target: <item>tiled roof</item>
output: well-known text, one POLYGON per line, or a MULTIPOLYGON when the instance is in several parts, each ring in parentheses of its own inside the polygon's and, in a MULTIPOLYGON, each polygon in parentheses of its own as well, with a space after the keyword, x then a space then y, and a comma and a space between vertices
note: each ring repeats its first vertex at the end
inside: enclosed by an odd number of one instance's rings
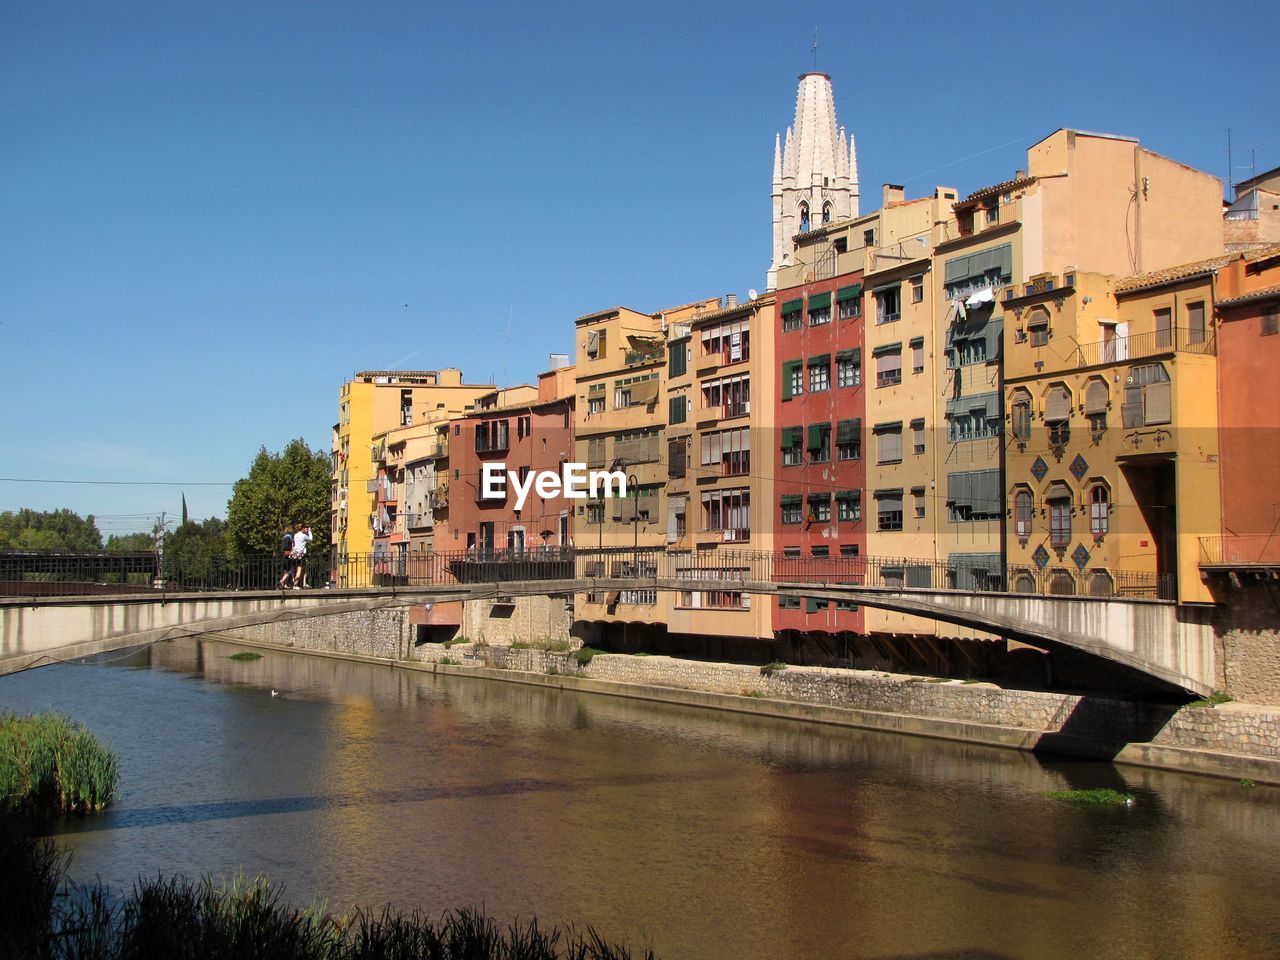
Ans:
POLYGON ((1261 288, 1240 296, 1218 301, 1217 306, 1221 308, 1228 308, 1260 301, 1280 298, 1280 283, 1266 287, 1261 288))
POLYGON ((1006 181, 976 190, 970 194, 962 201, 954 205, 959 206, 1016 189, 1029 185, 1035 181, 1036 177, 1023 177, 1006 181))
POLYGON ((1246 252, 1244 255, 1246 261, 1251 263, 1280 256, 1280 244, 1246 252))
POLYGON ((1116 294, 1130 292, 1160 286, 1168 283, 1209 273, 1218 269, 1236 258, 1238 254, 1225 255, 1131 276, 1118 280, 1115 287, 1116 294))

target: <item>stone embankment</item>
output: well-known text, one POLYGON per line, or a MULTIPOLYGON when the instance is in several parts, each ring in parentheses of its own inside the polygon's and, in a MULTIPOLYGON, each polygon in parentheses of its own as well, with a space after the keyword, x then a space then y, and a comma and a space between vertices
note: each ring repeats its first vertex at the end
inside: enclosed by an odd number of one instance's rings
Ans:
POLYGON ((1077 694, 1004 688, 991 683, 955 681, 849 669, 791 666, 771 672, 756 666, 640 655, 598 653, 582 664, 576 650, 467 643, 415 645, 405 613, 386 609, 242 629, 232 639, 314 652, 396 662, 440 672, 728 710, 1140 764, 1280 784, 1280 708, 1231 703, 1180 707, 1077 694))

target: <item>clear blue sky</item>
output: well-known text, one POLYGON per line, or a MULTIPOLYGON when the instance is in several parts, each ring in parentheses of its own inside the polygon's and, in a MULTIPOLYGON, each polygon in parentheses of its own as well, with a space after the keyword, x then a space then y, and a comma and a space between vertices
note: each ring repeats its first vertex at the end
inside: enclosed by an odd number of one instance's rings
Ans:
MULTIPOLYGON (((1012 176, 1030 144, 1062 125, 1138 136, 1147 147, 1224 177, 1226 127, 1235 128, 1237 179, 1248 176, 1248 146, 1256 144, 1258 170, 1280 165, 1274 50, 1253 3, 758 4, 724 3, 109 3, 2 0, 0 19, 0 363, 6 409, 0 439, 0 477, 228 482, 242 476, 260 444, 277 450, 295 436, 327 449, 339 384, 358 368, 461 366, 469 380, 527 381, 552 353, 572 351, 572 318, 618 302, 646 310, 762 286, 770 248, 769 194, 773 138, 792 118, 797 74, 810 68, 813 27, 820 26, 818 66, 833 76, 839 118, 857 136, 864 211, 876 207, 882 181, 905 182, 911 196, 944 182, 965 191, 1012 176)), ((94 487, 0 482, 0 509, 67 507, 106 516, 107 533, 148 526, 130 515, 178 511, 181 487, 94 487)), ((193 516, 224 515, 228 488, 185 486, 193 516)))

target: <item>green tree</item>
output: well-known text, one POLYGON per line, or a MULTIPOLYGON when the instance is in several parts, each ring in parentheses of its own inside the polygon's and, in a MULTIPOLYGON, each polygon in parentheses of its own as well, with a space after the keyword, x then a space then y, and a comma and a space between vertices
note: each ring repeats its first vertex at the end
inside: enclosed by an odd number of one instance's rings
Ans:
POLYGON ((22 509, 15 512, 0 513, 0 549, 19 550, 95 551, 102 549, 102 538, 92 514, 83 518, 69 509, 44 512, 22 509))
POLYGON ((166 577, 173 577, 179 574, 189 577, 210 575, 217 570, 225 568, 225 562, 228 555, 227 522, 215 517, 199 522, 189 520, 181 524, 176 530, 165 537, 163 549, 163 570, 166 577))
POLYGON ((303 439, 292 440, 281 454, 270 453, 263 446, 256 457, 246 478, 236 481, 228 506, 227 533, 230 556, 277 553, 283 529, 297 523, 310 524, 315 538, 309 549, 313 552, 326 549, 329 543, 329 523, 332 473, 329 455, 322 451, 312 451, 303 439))
POLYGON ((134 533, 122 535, 111 535, 106 541, 106 551, 113 553, 151 552, 155 550, 155 536, 151 533, 134 533))

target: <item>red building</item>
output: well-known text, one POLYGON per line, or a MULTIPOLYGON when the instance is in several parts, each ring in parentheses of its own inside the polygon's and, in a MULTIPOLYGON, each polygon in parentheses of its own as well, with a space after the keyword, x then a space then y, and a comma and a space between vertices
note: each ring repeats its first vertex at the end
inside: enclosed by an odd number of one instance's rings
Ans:
POLYGON ((1207 542, 1211 563, 1280 565, 1280 490, 1275 482, 1280 473, 1280 402, 1276 395, 1275 376, 1280 367, 1280 245, 1248 253, 1220 268, 1218 275, 1218 360, 1221 499, 1223 514, 1221 543, 1207 542))
MULTIPOLYGON (((776 432, 772 469, 778 498, 774 515, 775 550, 785 558, 792 558, 797 575, 821 579, 824 572, 833 573, 850 558, 865 554, 867 529, 862 519, 862 495, 866 477, 862 453, 862 431, 866 405, 861 362, 864 342, 862 273, 858 272, 781 290, 777 294, 775 339, 779 371, 774 408, 776 432)), ((863 614, 855 605, 815 599, 780 599, 773 600, 773 627, 776 637, 798 639, 804 634, 863 633, 863 614)))
POLYGON ((479 399, 476 411, 450 422, 450 493, 447 529, 436 540, 438 550, 466 551, 479 559, 568 546, 572 540, 574 502, 562 496, 542 498, 531 488, 522 509, 516 510, 516 495, 508 483, 504 496, 485 498, 481 478, 484 463, 501 464, 522 477, 534 471, 560 472, 563 464, 574 459, 574 368, 568 365, 540 375, 537 387, 526 385, 498 390, 479 399))

